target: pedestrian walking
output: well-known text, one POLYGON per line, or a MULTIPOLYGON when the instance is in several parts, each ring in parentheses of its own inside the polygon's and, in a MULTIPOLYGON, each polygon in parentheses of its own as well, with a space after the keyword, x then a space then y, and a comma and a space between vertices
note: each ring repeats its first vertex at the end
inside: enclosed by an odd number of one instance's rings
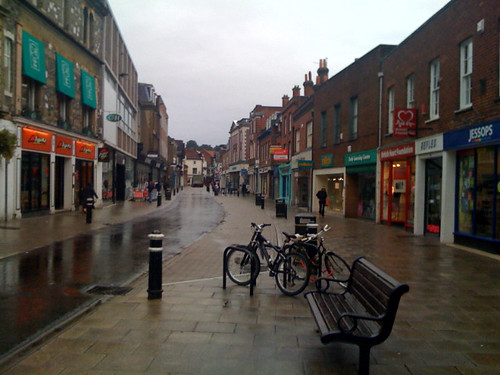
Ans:
POLYGON ((148 189, 148 202, 151 203, 152 203, 152 194, 154 187, 154 185, 152 181, 149 181, 147 189, 148 189))
POLYGON ((324 213, 327 199, 327 195, 326 188, 322 187, 321 190, 316 193, 316 195, 319 201, 319 211, 320 215, 324 216, 324 213))

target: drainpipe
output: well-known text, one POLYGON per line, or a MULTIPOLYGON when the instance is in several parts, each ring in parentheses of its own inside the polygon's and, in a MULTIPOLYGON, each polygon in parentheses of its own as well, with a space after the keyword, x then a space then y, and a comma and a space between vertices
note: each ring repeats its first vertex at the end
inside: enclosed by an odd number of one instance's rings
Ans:
POLYGON ((380 72, 378 73, 379 81, 379 105, 378 124, 379 130, 378 145, 379 149, 381 147, 382 133, 382 103, 383 83, 384 72, 380 72))

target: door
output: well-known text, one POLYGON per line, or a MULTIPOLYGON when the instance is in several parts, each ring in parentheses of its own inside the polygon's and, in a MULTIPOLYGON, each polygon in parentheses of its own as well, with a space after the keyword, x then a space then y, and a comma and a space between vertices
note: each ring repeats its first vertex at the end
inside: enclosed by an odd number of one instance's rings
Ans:
POLYGON ((442 169, 442 159, 440 158, 426 160, 426 183, 425 206, 425 229, 426 233, 434 233, 439 234, 440 232, 441 217, 442 169))

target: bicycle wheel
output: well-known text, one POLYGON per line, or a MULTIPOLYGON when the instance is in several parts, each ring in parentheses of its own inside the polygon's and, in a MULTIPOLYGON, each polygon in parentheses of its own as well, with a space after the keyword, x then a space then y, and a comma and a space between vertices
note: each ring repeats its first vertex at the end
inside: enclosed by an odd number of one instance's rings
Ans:
POLYGON ((326 277, 331 278, 338 280, 348 280, 350 275, 350 267, 344 259, 335 253, 330 251, 325 253, 323 257, 322 272, 322 277, 326 277))
MULTIPOLYGON (((251 252, 245 248, 237 248, 235 247, 229 251, 226 258, 227 266, 227 275, 231 281, 238 285, 249 285, 251 281, 251 259, 256 256, 251 252)), ((260 270, 260 262, 257 260, 255 263, 255 277, 259 274, 260 270)))
POLYGON ((282 293, 288 296, 293 296, 302 292, 308 284, 310 272, 309 263, 303 255, 298 253, 290 252, 285 255, 284 258, 280 258, 275 268, 275 281, 282 293))

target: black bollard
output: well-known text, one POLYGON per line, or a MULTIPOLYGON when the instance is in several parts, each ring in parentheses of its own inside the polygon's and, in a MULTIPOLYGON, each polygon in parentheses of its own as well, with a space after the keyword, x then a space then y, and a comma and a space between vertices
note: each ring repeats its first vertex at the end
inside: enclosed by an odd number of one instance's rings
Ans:
POLYGON ((162 252, 163 248, 162 241, 164 236, 159 230, 155 230, 150 234, 148 236, 150 240, 149 253, 149 267, 148 290, 148 299, 161 299, 162 293, 162 252))
POLYGON ((262 194, 261 201, 261 209, 264 209, 264 197, 262 194))
POLYGON ((159 190, 157 197, 157 207, 161 206, 161 193, 159 190))
POLYGON ((92 213, 93 205, 94 203, 93 198, 87 198, 87 201, 85 202, 86 212, 86 223, 92 223, 92 213))

